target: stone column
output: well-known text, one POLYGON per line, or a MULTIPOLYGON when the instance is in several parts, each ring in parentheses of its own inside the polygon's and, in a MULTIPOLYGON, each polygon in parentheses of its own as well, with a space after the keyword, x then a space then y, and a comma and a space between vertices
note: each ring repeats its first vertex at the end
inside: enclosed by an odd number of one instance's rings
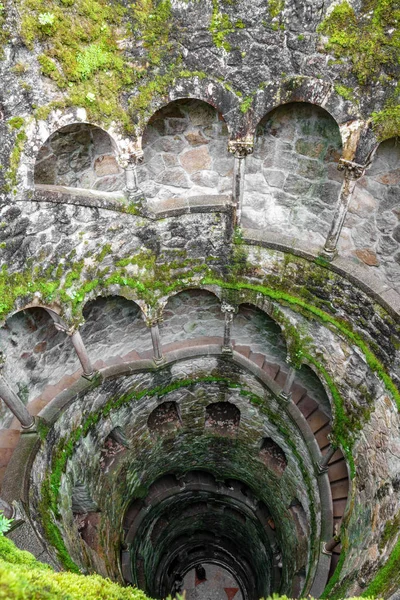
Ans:
POLYGON ((164 362, 164 357, 162 352, 162 348, 159 327, 159 320, 151 320, 146 323, 150 329, 152 341, 153 349, 153 359, 156 364, 160 364, 164 362))
POLYGON ((4 360, 1 356, 0 371, 0 397, 20 423, 21 423, 22 429, 28 430, 33 428, 35 424, 34 419, 18 396, 9 386, 1 373, 1 371, 4 365, 4 360))
POLYGON ((253 141, 233 140, 228 142, 228 151, 234 155, 234 162, 233 185, 232 194, 233 202, 236 208, 236 214, 235 225, 239 227, 241 220, 241 216, 244 190, 245 168, 245 157, 253 152, 253 141))
POLYGON ((134 200, 137 195, 139 191, 138 181, 137 174, 137 165, 143 162, 143 150, 138 150, 126 156, 121 156, 119 160, 119 164, 124 168, 125 174, 125 189, 129 200, 134 200))
POLYGON ((9 504, 4 500, 3 501, 0 497, 0 512, 8 519, 14 519, 16 515, 16 511, 14 507, 9 504))
POLYGON ((94 376, 94 370, 79 331, 75 330, 72 328, 69 329, 63 324, 56 321, 54 323, 57 330, 61 331, 65 333, 70 337, 82 367, 83 373, 83 377, 90 379, 94 376))
POLYGON ((222 354, 232 354, 231 332, 232 328, 233 317, 237 309, 232 305, 228 304, 227 302, 223 301, 221 305, 221 312, 223 312, 225 316, 224 329, 224 333, 222 349, 222 354))
POLYGON ((296 370, 293 367, 289 365, 289 370, 287 374, 285 382, 281 392, 280 395, 282 397, 286 400, 290 400, 291 398, 290 390, 292 386, 296 374, 296 370))
POLYGON ((331 445, 330 445, 326 453, 323 457, 323 459, 319 462, 317 466, 319 474, 323 474, 327 472, 329 467, 328 468, 328 464, 331 459, 335 453, 337 449, 337 448, 331 445))
POLYGON ((344 171, 344 181, 340 193, 330 230, 326 239, 322 255, 329 260, 333 259, 336 252, 337 246, 348 209, 357 180, 364 174, 366 167, 341 158, 337 169, 344 171))

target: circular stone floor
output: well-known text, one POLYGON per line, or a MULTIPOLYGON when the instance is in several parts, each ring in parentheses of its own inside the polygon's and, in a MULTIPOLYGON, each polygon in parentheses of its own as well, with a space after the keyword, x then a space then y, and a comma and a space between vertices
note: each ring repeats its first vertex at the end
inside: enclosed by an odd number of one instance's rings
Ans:
POLYGON ((198 567, 194 568, 187 572, 183 580, 182 593, 185 592, 186 600, 243 600, 243 596, 241 591, 237 582, 230 572, 221 566, 209 563, 201 563, 205 573, 205 578, 198 567))

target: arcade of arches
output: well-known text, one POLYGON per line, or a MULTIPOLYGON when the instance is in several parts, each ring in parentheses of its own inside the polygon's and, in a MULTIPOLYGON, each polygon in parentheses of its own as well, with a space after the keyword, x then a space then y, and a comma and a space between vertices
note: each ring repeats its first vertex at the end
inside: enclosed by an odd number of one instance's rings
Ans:
POLYGON ((249 114, 230 104, 230 87, 211 86, 198 77, 192 87, 179 84, 140 121, 134 139, 74 108, 56 111, 26 132, 27 140, 15 195, 8 193, 1 205, 0 386, 0 509, 16 520, 8 537, 54 568, 101 575, 160 599, 185 590, 187 599, 254 600, 276 594, 293 598, 370 596, 395 598, 400 588, 399 562, 400 482, 400 323, 400 195, 400 148, 395 137, 380 141, 347 114, 342 99, 305 88, 287 89, 282 102, 262 100, 267 91, 262 87, 249 114))

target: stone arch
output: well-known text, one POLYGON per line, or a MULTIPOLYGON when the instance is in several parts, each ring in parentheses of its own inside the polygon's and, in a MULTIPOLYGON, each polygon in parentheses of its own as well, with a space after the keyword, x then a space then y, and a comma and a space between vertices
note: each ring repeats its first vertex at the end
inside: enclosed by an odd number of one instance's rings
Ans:
POLYGON ((223 116, 226 122, 230 133, 233 135, 236 129, 237 114, 241 114, 240 111, 239 99, 236 94, 229 90, 219 81, 209 78, 203 80, 199 86, 199 78, 197 76, 184 78, 177 78, 174 87, 168 91, 168 96, 156 96, 152 101, 144 116, 137 116, 138 123, 137 132, 143 133, 154 113, 162 109, 170 103, 179 100, 185 100, 190 99, 205 102, 211 106, 223 116))
POLYGON ((233 158, 228 152, 228 128, 220 112, 210 102, 188 97, 175 100, 165 105, 155 112, 147 123, 142 140, 144 160, 137 170, 139 186, 149 200, 153 203, 171 198, 185 198, 206 195, 222 195, 231 193, 232 186, 233 158))
POLYGON ((4 365, 3 374, 9 384, 25 403, 30 403, 29 411, 33 414, 37 414, 49 400, 68 384, 72 383, 79 373, 79 362, 71 341, 65 333, 57 330, 54 325, 54 319, 47 308, 40 306, 35 306, 19 310, 9 317, 0 330, 0 346, 6 360, 4 365), (48 388, 43 395, 43 388, 48 388))
POLYGON ((184 345, 185 341, 196 338, 206 338, 215 337, 222 338, 224 330, 224 316, 221 310, 220 300, 213 292, 197 288, 189 288, 174 295, 170 296, 164 308, 163 317, 163 321, 161 325, 161 338, 164 345, 180 343, 184 345))
POLYGON ((232 402, 215 402, 206 406, 205 415, 205 428, 221 435, 233 435, 237 433, 240 422, 240 411, 232 402))
POLYGON ((265 115, 258 125, 254 147, 254 153, 247 158, 242 216, 243 226, 253 229, 260 229, 270 234, 277 234, 282 238, 288 240, 293 238, 315 246, 320 246, 324 243, 330 227, 340 190, 343 177, 336 169, 341 153, 341 137, 337 123, 326 110, 314 104, 308 103, 292 102, 278 107, 265 115))
POLYGON ((272 469, 278 476, 282 476, 286 468, 287 464, 287 459, 285 454, 281 447, 271 438, 267 437, 262 440, 259 454, 260 458, 264 463, 268 467, 272 469))
POLYGON ((84 321, 80 331, 89 355, 92 359, 96 368, 100 368, 111 360, 118 361, 128 361, 138 359, 140 353, 150 351, 152 347, 150 332, 145 322, 141 308, 135 301, 127 299, 119 295, 109 295, 107 296, 99 296, 86 302, 82 310, 84 321))
MULTIPOLYGON (((253 109, 250 116, 248 135, 254 135, 260 121, 269 113, 286 104, 295 103, 308 103, 324 109, 335 121, 339 127, 355 120, 355 115, 359 116, 357 110, 350 102, 344 102, 343 98, 336 92, 333 85, 329 82, 312 77, 303 76, 299 77, 287 78, 283 81, 277 82, 273 88, 267 88, 259 92, 256 96, 253 103, 253 109)), ((343 145, 345 142, 345 137, 343 136, 343 145)))
POLYGON ((158 405, 150 414, 147 421, 148 429, 155 435, 166 434, 170 431, 174 431, 181 426, 181 421, 178 406, 175 401, 165 401, 158 405))
POLYGON ((44 185, 61 186, 72 188, 94 189, 95 190, 109 192, 123 189, 125 184, 124 172, 117 162, 119 151, 116 143, 109 133, 97 126, 84 122, 75 122, 58 129, 49 136, 41 147, 36 156, 34 171, 34 182, 36 187, 44 185))
POLYGON ((359 261, 365 267, 372 271, 380 270, 392 285, 398 285, 400 281, 400 228, 398 218, 400 207, 399 187, 400 181, 400 147, 399 138, 389 138, 379 144, 370 166, 365 173, 357 182, 345 221, 338 246, 340 254, 359 261))

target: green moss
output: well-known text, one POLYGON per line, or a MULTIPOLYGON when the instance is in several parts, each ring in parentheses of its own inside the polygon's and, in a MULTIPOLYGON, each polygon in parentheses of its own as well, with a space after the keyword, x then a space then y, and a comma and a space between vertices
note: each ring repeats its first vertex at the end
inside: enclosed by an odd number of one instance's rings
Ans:
POLYGON ((382 550, 387 544, 387 543, 392 541, 398 534, 400 530, 400 511, 394 518, 386 522, 382 535, 379 542, 379 549, 382 550))
POLYGON ((213 0, 213 10, 209 30, 212 36, 213 41, 216 47, 222 48, 228 52, 231 50, 231 45, 226 39, 227 35, 235 31, 235 27, 227 14, 220 11, 219 3, 218 0, 213 0))
POLYGON ((395 76, 391 66, 397 64, 399 60, 400 40, 399 30, 400 10, 397 0, 372 0, 363 2, 360 12, 357 16, 352 6, 346 0, 337 4, 318 28, 320 32, 328 37, 325 49, 330 52, 345 65, 361 85, 372 83, 384 72, 390 77, 395 76))
POLYGON ((7 121, 7 123, 10 128, 19 130, 20 129, 24 126, 25 122, 24 118, 20 117, 13 117, 7 121))
MULTIPOLYGON (((21 0, 23 14, 21 26, 22 37, 28 48, 32 48, 35 41, 44 42, 44 51, 39 57, 42 73, 54 80, 58 87, 65 91, 63 99, 58 101, 58 107, 62 108, 71 105, 84 106, 87 110, 89 120, 107 125, 113 120, 118 120, 129 129, 129 118, 119 101, 120 94, 132 81, 132 67, 128 66, 118 45, 120 36, 124 34, 123 17, 126 10, 117 1, 111 4, 103 0, 77 0, 60 4, 57 0, 21 0), (94 93, 94 99, 91 103, 87 100, 88 94, 94 93), (51 14, 52 19, 43 17, 51 14)), ((45 117, 43 106, 40 118, 45 117)), ((51 110, 55 106, 51 105, 47 108, 51 110)))
POLYGON ((381 141, 393 137, 400 137, 400 104, 396 104, 389 102, 385 109, 372 113, 372 117, 373 127, 378 139, 381 141))
POLYGON ((354 94, 352 89, 343 85, 337 84, 336 83, 334 87, 336 92, 346 100, 350 101, 354 101, 354 94))
POLYGON ((14 117, 8 121, 8 126, 13 130, 17 131, 15 138, 14 145, 10 157, 8 170, 6 172, 6 177, 7 183, 4 187, 6 192, 10 190, 17 185, 17 174, 20 162, 21 155, 24 148, 27 137, 25 131, 25 120, 21 117, 14 117))
POLYGON ((279 17, 282 12, 284 8, 285 4, 285 0, 268 0, 268 9, 271 17, 274 18, 279 17))
POLYGON ((247 282, 240 281, 233 283, 226 282, 218 279, 209 278, 205 278, 202 283, 207 284, 215 284, 227 289, 250 290, 260 293, 265 296, 282 304, 287 305, 298 312, 329 326, 335 331, 340 333, 352 343, 356 345, 362 352, 370 369, 376 373, 392 396, 400 410, 400 393, 381 363, 370 349, 366 341, 362 338, 360 334, 354 332, 349 324, 336 318, 325 312, 320 308, 312 305, 303 299, 292 295, 279 289, 274 289, 267 286, 251 284, 247 282))
POLYGON ((16 600, 81 600, 83 597, 88 600, 98 600, 103 597, 112 600, 148 600, 144 592, 130 588, 124 588, 112 582, 97 575, 86 576, 63 572, 58 574, 49 566, 39 562, 28 552, 19 550, 11 541, 4 537, 0 537, 0 597, 16 600))
POLYGON ((400 539, 399 539, 386 563, 380 568, 373 580, 362 595, 364 597, 386 597, 398 589, 400 582, 400 572, 399 568, 400 560, 400 539))

